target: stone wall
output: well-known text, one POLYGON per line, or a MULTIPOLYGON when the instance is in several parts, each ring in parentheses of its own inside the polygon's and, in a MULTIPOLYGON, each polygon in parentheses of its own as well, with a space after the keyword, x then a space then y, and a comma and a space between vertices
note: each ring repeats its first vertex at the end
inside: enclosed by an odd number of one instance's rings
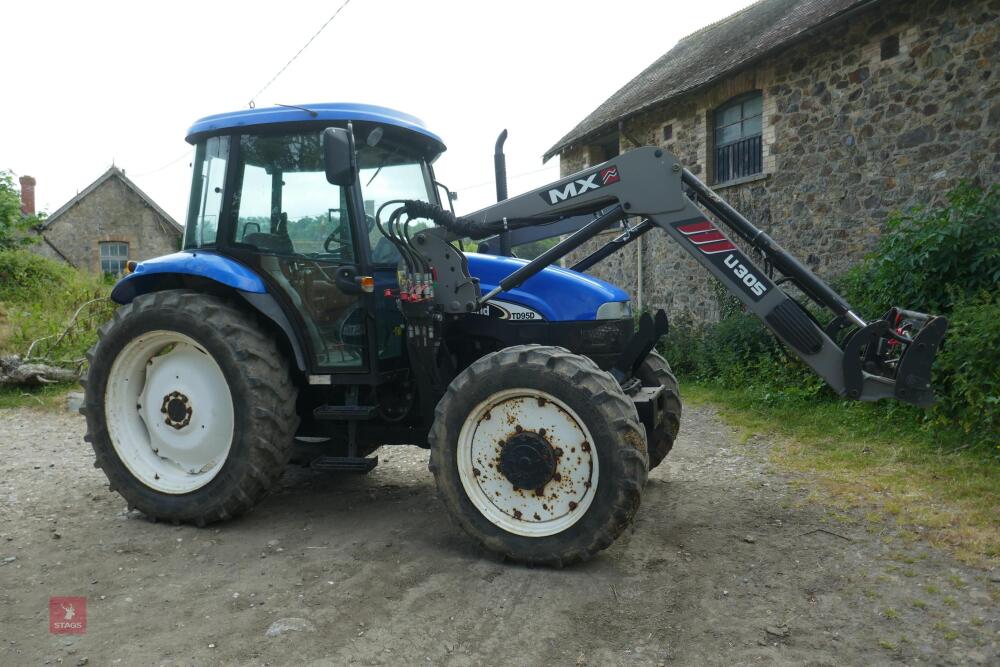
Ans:
POLYGON ((119 178, 112 176, 82 198, 69 209, 61 214, 43 233, 44 238, 32 247, 34 251, 49 257, 68 260, 74 267, 100 272, 99 243, 105 241, 125 242, 129 244, 128 259, 139 261, 174 252, 180 247, 180 233, 155 210, 149 206, 143 198, 119 178))
MULTIPOLYGON (((757 65, 624 123, 621 151, 633 147, 628 138, 669 149, 698 176, 711 184, 711 120, 714 109, 727 100, 748 91, 761 90, 764 106, 762 140, 765 173, 746 182, 716 187, 723 197, 825 279, 836 277, 872 249, 891 211, 937 201, 963 178, 986 185, 1000 181, 1000 0, 976 1, 901 2, 888 0, 872 10, 823 31, 757 65), (899 54, 883 60, 880 46, 884 37, 899 38, 899 54), (665 141, 663 127, 670 124, 673 136, 665 141)), ((642 238, 642 306, 703 319, 717 318, 717 306, 707 273, 663 235, 654 231, 642 238)), ((627 289, 638 299, 638 241, 590 271, 627 289)), ((599 162, 586 145, 565 151, 560 157, 564 175, 599 162)), ((593 249, 594 242, 575 256, 593 249)))

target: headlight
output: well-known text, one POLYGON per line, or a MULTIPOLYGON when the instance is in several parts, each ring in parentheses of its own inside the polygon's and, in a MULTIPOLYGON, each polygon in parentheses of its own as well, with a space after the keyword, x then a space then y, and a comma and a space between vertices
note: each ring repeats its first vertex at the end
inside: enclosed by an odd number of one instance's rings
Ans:
POLYGON ((597 310, 596 319, 600 320, 623 319, 632 319, 632 310, 630 301, 622 302, 607 302, 601 305, 597 310))

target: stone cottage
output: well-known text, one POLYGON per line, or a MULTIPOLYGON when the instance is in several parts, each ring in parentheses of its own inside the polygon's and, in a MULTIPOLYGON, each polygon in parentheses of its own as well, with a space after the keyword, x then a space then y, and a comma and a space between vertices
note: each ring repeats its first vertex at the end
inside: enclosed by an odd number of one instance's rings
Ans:
MULTIPOLYGON (((33 251, 79 268, 113 274, 121 273, 128 260, 142 260, 176 251, 180 246, 183 228, 125 175, 123 171, 114 166, 48 217, 38 231, 41 241, 31 246, 33 251)), ((22 178, 22 207, 34 206, 34 178, 27 189, 22 178)))
MULTIPOLYGON (((546 160, 558 154, 563 175, 597 164, 638 145, 658 145, 674 153, 689 169, 825 279, 834 278, 872 249, 891 211, 938 200, 963 178, 987 186, 1000 177, 1000 0, 762 0, 737 13, 688 36, 602 104, 544 154, 546 160)), ((653 232, 590 270, 630 290, 640 305, 702 320, 717 317, 717 305, 708 275, 662 234, 653 232)))

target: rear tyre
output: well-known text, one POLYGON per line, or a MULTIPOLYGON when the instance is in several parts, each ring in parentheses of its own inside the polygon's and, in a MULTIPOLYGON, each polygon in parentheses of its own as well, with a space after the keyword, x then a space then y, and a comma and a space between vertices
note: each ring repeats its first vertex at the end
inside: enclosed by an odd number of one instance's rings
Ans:
POLYGON ((647 474, 646 440, 634 407, 611 375, 599 369, 591 360, 557 347, 526 345, 503 349, 479 359, 454 379, 438 404, 429 438, 431 449, 430 468, 435 477, 440 497, 458 524, 487 549, 517 561, 559 566, 584 560, 613 543, 634 518, 647 474))
POLYGON ((667 361, 661 355, 651 351, 638 369, 637 376, 644 387, 664 387, 666 394, 666 413, 659 427, 652 433, 647 434, 650 471, 658 466, 671 450, 679 430, 682 408, 678 382, 673 374, 667 361))
POLYGON ((121 494, 130 505, 153 519, 204 524, 232 517, 250 509, 279 480, 289 457, 298 421, 295 409, 297 391, 282 352, 250 315, 216 296, 185 290, 172 290, 143 295, 117 310, 112 320, 99 329, 99 341, 87 355, 91 365, 84 381, 85 401, 81 411, 87 419, 87 439, 96 454, 95 466, 105 471, 111 489, 121 494))

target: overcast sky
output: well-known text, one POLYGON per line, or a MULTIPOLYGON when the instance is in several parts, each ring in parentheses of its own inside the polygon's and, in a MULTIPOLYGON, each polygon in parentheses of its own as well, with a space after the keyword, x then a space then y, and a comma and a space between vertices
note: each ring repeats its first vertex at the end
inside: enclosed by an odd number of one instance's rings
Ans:
MULTIPOLYGON (((494 201, 492 154, 496 134, 506 126, 511 195, 542 185, 558 177, 558 158, 543 164, 540 156, 580 120, 685 35, 751 4, 748 0, 705 0, 701 2, 556 0, 454 1, 353 0, 272 86, 257 98, 257 106, 345 101, 385 105, 419 116, 449 147, 436 164, 437 177, 459 193, 458 212, 475 210, 494 201)), ((115 163, 182 225, 189 185, 191 152, 184 139, 188 127, 200 116, 244 108, 252 97, 336 10, 343 0, 260 2, 141 2, 131 1, 51 2, 5 2, 0 50, 7 75, 0 97, 0 168, 37 177, 37 207, 52 212, 115 163)))

